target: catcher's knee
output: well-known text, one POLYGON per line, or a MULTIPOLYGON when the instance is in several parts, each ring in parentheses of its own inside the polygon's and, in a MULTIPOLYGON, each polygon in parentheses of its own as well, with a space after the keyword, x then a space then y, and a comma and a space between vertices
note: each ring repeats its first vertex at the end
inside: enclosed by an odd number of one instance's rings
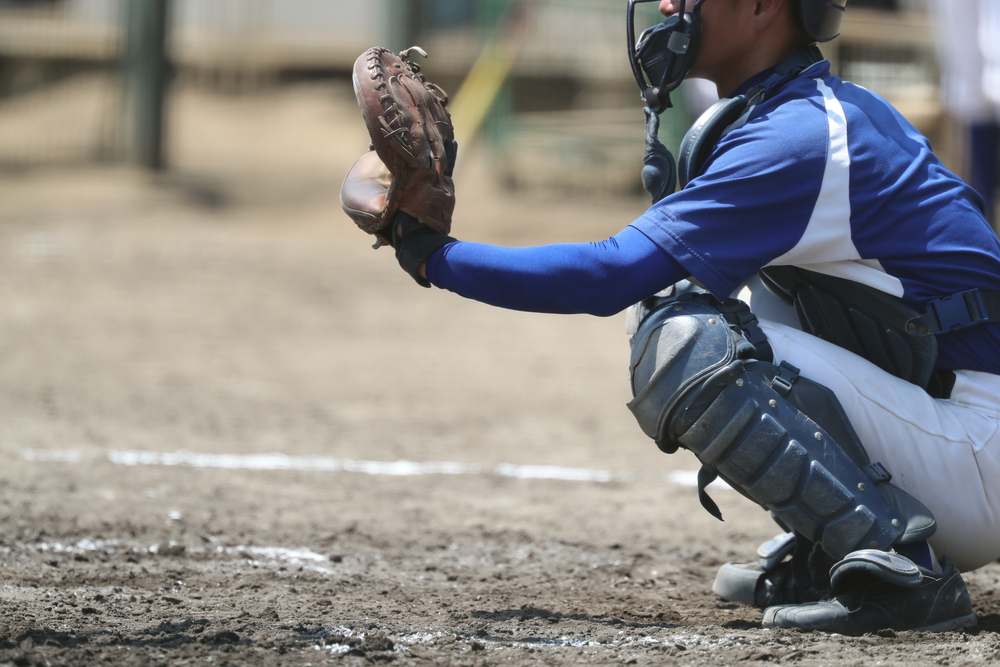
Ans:
POLYGON ((631 368, 634 397, 629 406, 645 433, 654 439, 662 450, 671 452, 682 446, 694 452, 710 475, 718 474, 737 490, 774 513, 777 518, 837 558, 861 548, 887 549, 892 545, 929 538, 935 527, 932 515, 917 501, 889 483, 889 475, 880 464, 872 465, 835 396, 826 388, 798 376, 793 367, 755 360, 756 348, 731 328, 710 297, 691 296, 661 306, 645 317, 633 341, 631 368))

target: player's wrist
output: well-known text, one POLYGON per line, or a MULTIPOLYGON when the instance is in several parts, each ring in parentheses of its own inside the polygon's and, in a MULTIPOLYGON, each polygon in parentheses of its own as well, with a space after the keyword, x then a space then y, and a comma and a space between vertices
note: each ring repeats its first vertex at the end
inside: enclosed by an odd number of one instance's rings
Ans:
POLYGON ((399 211, 393 216, 392 231, 393 244, 397 260, 402 268, 420 285, 428 288, 432 285, 426 278, 426 265, 431 256, 445 246, 457 241, 457 239, 437 232, 419 222, 409 214, 399 211))

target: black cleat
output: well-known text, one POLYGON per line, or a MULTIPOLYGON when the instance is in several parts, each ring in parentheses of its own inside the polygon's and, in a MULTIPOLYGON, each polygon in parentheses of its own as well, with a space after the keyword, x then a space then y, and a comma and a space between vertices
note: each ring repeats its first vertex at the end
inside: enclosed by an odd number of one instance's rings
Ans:
POLYGON ((831 580, 835 597, 827 601, 771 606, 764 611, 763 626, 768 627, 814 630, 856 636, 885 629, 941 632, 975 625, 977 621, 964 580, 949 558, 942 560, 942 573, 934 573, 893 552, 863 550, 851 554, 835 565, 831 573, 831 580))

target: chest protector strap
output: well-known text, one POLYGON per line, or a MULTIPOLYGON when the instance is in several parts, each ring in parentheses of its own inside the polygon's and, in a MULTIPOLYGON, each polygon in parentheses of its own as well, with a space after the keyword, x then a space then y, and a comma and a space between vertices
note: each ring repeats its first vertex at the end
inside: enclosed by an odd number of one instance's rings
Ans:
POLYGON ((1000 322, 1000 292, 972 289, 929 302, 926 314, 910 319, 906 324, 906 330, 912 336, 929 336, 933 334, 944 333, 979 324, 1000 322))

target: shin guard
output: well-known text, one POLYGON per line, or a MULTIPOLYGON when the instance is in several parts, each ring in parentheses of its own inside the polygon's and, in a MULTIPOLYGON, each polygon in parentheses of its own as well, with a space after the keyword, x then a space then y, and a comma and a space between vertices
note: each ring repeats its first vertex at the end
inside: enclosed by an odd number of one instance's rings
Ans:
POLYGON ((709 472, 718 474, 734 488, 775 514, 776 518, 837 559, 859 549, 888 549, 893 543, 924 539, 934 532, 933 518, 918 502, 891 485, 882 465, 871 465, 833 394, 814 382, 801 396, 823 396, 824 406, 814 397, 804 402, 816 404, 829 431, 807 415, 801 400, 791 402, 787 373, 770 363, 752 360, 756 348, 732 330, 710 297, 699 295, 672 302, 647 315, 633 341, 631 370, 635 398, 629 405, 644 431, 667 453, 682 445, 693 452, 709 472))

